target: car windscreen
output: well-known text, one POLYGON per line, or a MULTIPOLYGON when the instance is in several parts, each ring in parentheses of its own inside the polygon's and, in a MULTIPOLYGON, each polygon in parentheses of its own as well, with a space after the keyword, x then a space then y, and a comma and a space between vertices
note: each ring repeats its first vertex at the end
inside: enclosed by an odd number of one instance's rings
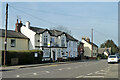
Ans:
POLYGON ((109 58, 116 58, 116 56, 109 56, 109 58))

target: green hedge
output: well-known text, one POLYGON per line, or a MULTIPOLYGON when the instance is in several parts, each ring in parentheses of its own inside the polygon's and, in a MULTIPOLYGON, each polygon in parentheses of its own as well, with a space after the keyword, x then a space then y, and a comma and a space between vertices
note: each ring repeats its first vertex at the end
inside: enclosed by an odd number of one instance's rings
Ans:
MULTIPOLYGON (((18 58, 18 65, 32 64, 37 63, 41 63, 42 62, 43 52, 39 50, 27 50, 19 51, 15 50, 17 51, 7 51, 6 54, 6 65, 11 65, 11 59, 14 58, 18 58), (36 59, 34 56, 35 53, 38 53, 38 57, 36 59)), ((2 63, 3 65, 4 55, 4 51, 2 51, 2 63)))

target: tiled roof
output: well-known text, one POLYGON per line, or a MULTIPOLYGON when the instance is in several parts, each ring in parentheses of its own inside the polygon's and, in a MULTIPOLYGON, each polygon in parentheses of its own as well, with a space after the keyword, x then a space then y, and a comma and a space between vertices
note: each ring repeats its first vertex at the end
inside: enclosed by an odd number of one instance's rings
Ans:
MULTIPOLYGON (((20 32, 16 32, 12 30, 7 30, 7 37, 10 38, 17 38, 28 39, 28 37, 27 37, 21 33, 20 32)), ((4 29, 0 29, 0 37, 5 37, 5 30, 4 29)))
POLYGON ((85 41, 91 45, 98 47, 95 43, 89 42, 85 40, 85 41))
POLYGON ((79 41, 70 35, 64 32, 57 30, 50 30, 36 27, 30 27, 30 29, 37 33, 41 33, 40 34, 46 31, 48 31, 49 32, 51 36, 56 36, 56 37, 61 35, 64 34, 65 34, 68 40, 77 41, 79 41))
POLYGON ((66 33, 66 36, 68 40, 75 41, 79 41, 76 39, 70 35, 66 33))
POLYGON ((38 33, 44 33, 42 32, 46 31, 46 29, 34 27, 30 26, 30 29, 35 32, 38 33))
POLYGON ((95 43, 89 42, 89 44, 93 45, 97 47, 98 47, 95 43))

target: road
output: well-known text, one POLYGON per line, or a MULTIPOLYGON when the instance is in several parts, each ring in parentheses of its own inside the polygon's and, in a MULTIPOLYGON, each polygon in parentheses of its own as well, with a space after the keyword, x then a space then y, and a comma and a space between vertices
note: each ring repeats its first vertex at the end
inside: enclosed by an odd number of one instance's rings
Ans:
POLYGON ((94 61, 78 62, 66 64, 57 64, 44 66, 36 67, 32 67, 20 69, 15 70, 11 71, 3 71, 2 77, 5 78, 118 78, 118 64, 108 64, 106 60, 102 60, 98 61, 94 61))

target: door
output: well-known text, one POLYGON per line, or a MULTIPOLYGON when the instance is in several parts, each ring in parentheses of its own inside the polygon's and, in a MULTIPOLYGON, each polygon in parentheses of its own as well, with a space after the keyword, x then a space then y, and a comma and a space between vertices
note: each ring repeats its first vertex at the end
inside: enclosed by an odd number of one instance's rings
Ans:
POLYGON ((55 51, 53 51, 53 61, 55 61, 55 51))

